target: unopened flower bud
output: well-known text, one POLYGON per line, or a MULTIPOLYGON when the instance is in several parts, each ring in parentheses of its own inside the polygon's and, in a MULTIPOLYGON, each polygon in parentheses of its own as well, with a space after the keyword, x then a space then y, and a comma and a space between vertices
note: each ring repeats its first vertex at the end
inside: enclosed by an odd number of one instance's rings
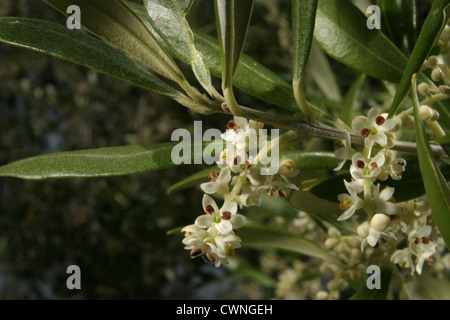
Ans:
POLYGON ((439 89, 441 93, 446 95, 450 95, 450 87, 446 85, 443 85, 439 86, 439 89))
POLYGON ((420 83, 417 88, 419 93, 424 96, 426 96, 429 92, 430 90, 427 84, 425 83, 420 83))
POLYGON ((292 177, 296 176, 299 172, 294 161, 290 160, 284 160, 279 166, 278 173, 281 175, 288 177, 292 177))
POLYGON ((438 120, 440 115, 439 116, 439 112, 434 109, 432 109, 433 113, 433 114, 429 120, 432 121, 436 121, 438 120))
POLYGON ((250 170, 250 173, 247 174, 248 179, 249 179, 251 184, 256 187, 260 186, 267 182, 268 178, 268 176, 266 175, 262 175, 259 169, 255 168, 255 170, 250 170))
POLYGON ((316 299, 319 300, 324 300, 328 299, 328 295, 329 296, 327 292, 323 290, 316 292, 316 299))
POLYGON ((400 117, 396 116, 394 116, 393 119, 394 120, 396 121, 396 125, 389 131, 394 132, 395 132, 401 129, 402 123, 402 119, 400 117))
POLYGON ((339 243, 336 247, 336 251, 338 254, 342 254, 346 253, 349 249, 348 245, 347 245, 344 243, 339 243))
POLYGON ((438 62, 438 61, 437 57, 433 55, 434 56, 430 56, 427 61, 427 66, 431 68, 435 68, 437 66, 438 62))
POLYGON ((369 225, 367 221, 365 222, 364 222, 360 225, 359 225, 357 229, 357 233, 360 237, 365 238, 368 236, 369 232, 369 225))
POLYGON ((341 234, 338 229, 334 227, 330 227, 328 230, 328 235, 331 237, 340 237, 341 235, 341 234))
POLYGON ((389 225, 390 221, 390 219, 387 215, 382 213, 377 213, 379 214, 375 214, 370 223, 370 226, 376 230, 381 232, 385 230, 386 230, 389 225))
POLYGON ((249 120, 249 125, 251 129, 253 129, 258 133, 260 132, 258 131, 264 127, 264 123, 252 120, 249 120))
POLYGON ((433 115, 433 111, 429 106, 425 105, 421 105, 419 108, 419 112, 421 119, 425 121, 430 119, 433 115))
POLYGON ((414 118, 410 115, 407 116, 407 117, 403 119, 403 125, 404 125, 406 129, 410 130, 414 130, 414 118))
POLYGON ((435 82, 439 82, 442 78, 442 73, 440 69, 438 68, 436 68, 432 71, 431 76, 432 80, 435 82))
POLYGON ((327 249, 331 249, 335 247, 338 243, 338 239, 336 238, 327 238, 324 243, 324 244, 327 249))

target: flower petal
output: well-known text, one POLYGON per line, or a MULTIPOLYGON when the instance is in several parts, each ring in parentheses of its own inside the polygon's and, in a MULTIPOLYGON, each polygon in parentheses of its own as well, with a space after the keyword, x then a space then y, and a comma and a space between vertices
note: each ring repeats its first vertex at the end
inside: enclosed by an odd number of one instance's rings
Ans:
POLYGON ((196 218, 195 223, 195 225, 201 228, 205 228, 205 229, 210 227, 213 225, 213 221, 212 216, 208 215, 207 213, 196 218))
POLYGON ((210 214, 212 213, 208 211, 205 209, 209 206, 211 206, 213 209, 214 210, 213 213, 219 212, 218 206, 217 205, 213 198, 208 195, 205 194, 203 197, 202 201, 203 209, 206 213, 210 214))

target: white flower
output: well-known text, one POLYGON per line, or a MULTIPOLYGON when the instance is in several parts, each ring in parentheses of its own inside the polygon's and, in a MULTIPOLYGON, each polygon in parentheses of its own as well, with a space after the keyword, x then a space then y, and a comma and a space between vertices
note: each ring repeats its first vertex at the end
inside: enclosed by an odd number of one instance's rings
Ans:
POLYGON ((350 170, 352 177, 356 179, 364 179, 369 178, 374 181, 381 172, 381 167, 384 163, 385 159, 383 153, 380 152, 373 158, 370 161, 364 157, 364 155, 358 152, 353 155, 352 160, 352 164, 350 170))
POLYGON ((210 262, 214 263, 217 268, 223 263, 228 265, 228 259, 226 258, 233 256, 236 248, 240 248, 242 240, 238 236, 230 235, 225 237, 219 236, 215 237, 213 243, 207 243, 211 250, 211 254, 207 254, 207 257, 210 262))
POLYGON ((343 166, 347 160, 351 160, 353 155, 356 153, 356 149, 351 148, 351 144, 350 135, 346 130, 345 134, 346 132, 345 140, 339 140, 339 141, 335 143, 335 149, 334 153, 337 158, 342 159, 342 160, 334 170, 335 171, 339 171, 343 166))
POLYGON ((208 229, 214 226, 216 228, 220 235, 229 235, 234 234, 234 230, 236 230, 242 226, 245 221, 245 217, 239 214, 236 214, 237 210, 237 202, 230 202, 226 203, 219 209, 215 201, 209 196, 205 194, 202 202, 204 210, 207 213, 196 218, 195 225, 201 228, 208 229))
POLYGON ((268 194, 269 196, 285 198, 287 197, 287 195, 284 189, 284 188, 288 188, 296 190, 299 190, 297 186, 291 183, 282 180, 280 176, 275 175, 275 176, 270 177, 272 178, 267 183, 260 186, 256 189, 256 192, 259 192, 263 190, 268 190, 268 194))
POLYGON ((242 151, 237 153, 233 153, 230 149, 226 148, 220 154, 219 159, 216 163, 220 169, 224 169, 229 168, 232 172, 236 173, 240 173, 241 171, 241 165, 246 163, 244 162, 248 160, 248 155, 244 152, 242 151))
POLYGON ((278 169, 278 174, 279 174, 286 177, 295 177, 299 172, 294 161, 290 159, 289 159, 281 162, 278 169))
POLYGON ((237 148, 238 152, 242 151, 247 152, 250 150, 256 150, 258 146, 258 132, 261 127, 260 123, 250 120, 250 124, 245 118, 234 116, 234 120, 230 120, 227 126, 226 132, 221 135, 222 139, 233 144, 237 148))
POLYGON ((385 162, 381 169, 381 173, 378 177, 378 179, 385 181, 389 176, 396 181, 401 179, 407 163, 405 159, 401 158, 394 158, 394 155, 392 151, 388 149, 384 149, 385 158, 385 162))
POLYGON ((352 120, 351 126, 354 132, 361 135, 365 138, 365 147, 370 148, 374 145, 375 142, 382 146, 386 146, 388 143, 388 137, 387 133, 396 126, 396 121, 392 119, 386 119, 386 114, 379 114, 376 110, 372 108, 369 112, 367 117, 361 116, 357 116, 352 120))
POLYGON ((345 187, 350 194, 339 194, 338 197, 339 202, 339 206, 341 210, 345 210, 338 218, 339 222, 350 218, 354 214, 356 210, 362 208, 364 204, 364 200, 360 198, 356 195, 361 192, 362 188, 357 184, 351 184, 344 180, 345 187))
POLYGON ((366 221, 359 226, 358 225, 357 231, 358 235, 363 239, 361 243, 361 251, 363 251, 367 243, 372 247, 377 247, 380 243, 384 243, 390 238, 396 238, 394 232, 386 232, 389 226, 388 220, 386 224, 386 219, 390 220, 386 215, 385 219, 384 214, 375 214, 370 223, 366 221))
POLYGON ((431 263, 432 260, 430 258, 436 251, 436 244, 431 241, 429 237, 433 228, 425 223, 427 222, 419 223, 421 222, 415 222, 415 227, 408 236, 409 248, 416 257, 416 270, 418 274, 421 274, 424 262, 431 263))
POLYGON ((241 207, 243 206, 247 207, 254 206, 260 206, 261 204, 261 194, 262 190, 257 191, 259 189, 247 181, 241 188, 242 192, 240 196, 239 197, 239 203, 241 207))
POLYGON ((202 183, 200 186, 203 191, 208 194, 213 194, 217 192, 218 193, 224 195, 229 193, 229 191, 228 184, 231 178, 231 175, 230 168, 225 168, 220 171, 220 172, 218 176, 217 177, 217 172, 214 171, 216 170, 211 171, 208 176, 209 176, 211 180, 210 182, 202 183))
POLYGON ((372 203, 374 208, 376 212, 381 212, 390 215, 394 215, 398 213, 400 209, 396 204, 392 202, 393 198, 392 197, 395 191, 395 188, 389 187, 384 188, 381 192, 379 191, 380 187, 380 184, 377 184, 377 186, 372 186, 372 203))
POLYGON ((208 251, 209 249, 207 243, 209 235, 207 231, 195 225, 190 225, 183 228, 180 232, 185 232, 185 238, 181 241, 185 246, 185 250, 191 250, 190 254, 193 258, 198 256, 208 251))
POLYGON ((395 264, 399 264, 400 267, 406 268, 410 268, 411 270, 411 275, 415 272, 415 267, 412 258, 412 254, 409 248, 408 247, 400 250, 397 250, 392 254, 391 259, 395 264))

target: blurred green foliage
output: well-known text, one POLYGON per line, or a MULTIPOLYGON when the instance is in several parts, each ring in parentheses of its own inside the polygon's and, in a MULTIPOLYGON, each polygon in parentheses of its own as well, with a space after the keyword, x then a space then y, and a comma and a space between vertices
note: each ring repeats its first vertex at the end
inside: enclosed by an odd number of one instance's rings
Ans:
MULTIPOLYGON (((170 299, 241 298, 246 296, 231 282, 222 282, 210 289, 208 283, 226 278, 227 269, 217 269, 201 261, 191 260, 181 244, 181 236, 165 234, 170 229, 192 223, 201 208, 201 192, 193 188, 167 196, 166 191, 171 184, 199 169, 195 165, 138 175, 100 179, 80 179, 33 181, 10 179, 0 179, 0 299, 170 299), (80 265, 82 289, 70 291, 66 286, 66 268, 72 264, 80 265)), ((147 144, 170 141, 171 132, 176 128, 193 126, 193 121, 204 118, 181 107, 169 99, 75 65, 33 52, 5 45, 0 45, 0 165, 27 157, 44 153, 133 144, 147 144)), ((1 1, 0 15, 34 17, 65 24, 65 18, 41 1, 1 1)), ((208 118, 208 125, 222 127, 226 117, 208 118)), ((202 16, 202 8, 198 8, 198 15, 202 16)))

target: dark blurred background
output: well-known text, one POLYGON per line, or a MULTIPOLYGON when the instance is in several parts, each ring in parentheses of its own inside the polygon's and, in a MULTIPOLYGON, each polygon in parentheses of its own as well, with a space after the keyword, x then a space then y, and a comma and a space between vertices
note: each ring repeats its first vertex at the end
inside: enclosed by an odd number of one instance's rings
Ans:
MULTIPOLYGON (((0 299, 224 299, 271 298, 274 292, 273 283, 262 275, 230 272, 228 268, 216 268, 198 259, 192 261, 181 243, 182 235, 166 235, 167 230, 192 223, 201 212, 202 193, 197 187, 167 195, 166 190, 171 185, 201 168, 193 165, 130 176, 95 179, 73 179, 30 181, 8 178, 0 178, 0 299), (81 268, 81 290, 68 290, 66 286, 66 268, 73 263, 81 268)), ((203 128, 212 127, 224 129, 229 118, 225 116, 202 116, 191 112, 170 99, 76 65, 31 51, 0 44, 0 165, 44 153, 134 144, 149 144, 169 141, 173 130, 180 127, 192 129, 194 120, 204 120, 203 128)), ((287 14, 280 19, 283 6, 289 6, 290 2, 261 1, 256 7, 245 52, 289 80, 290 74, 289 27, 287 14)), ((65 24, 65 17, 40 0, 1 0, 0 5, 0 16, 18 16, 42 19, 65 24)), ((188 19, 194 25, 214 35, 215 27, 212 0, 195 2, 188 19)), ((238 252, 241 265, 258 265, 260 251, 242 248, 238 252)), ((248 96, 237 93, 246 104, 258 103, 248 96)), ((188 74, 190 67, 180 65, 188 74)), ((216 88, 220 88, 220 83, 215 78, 216 88)))

